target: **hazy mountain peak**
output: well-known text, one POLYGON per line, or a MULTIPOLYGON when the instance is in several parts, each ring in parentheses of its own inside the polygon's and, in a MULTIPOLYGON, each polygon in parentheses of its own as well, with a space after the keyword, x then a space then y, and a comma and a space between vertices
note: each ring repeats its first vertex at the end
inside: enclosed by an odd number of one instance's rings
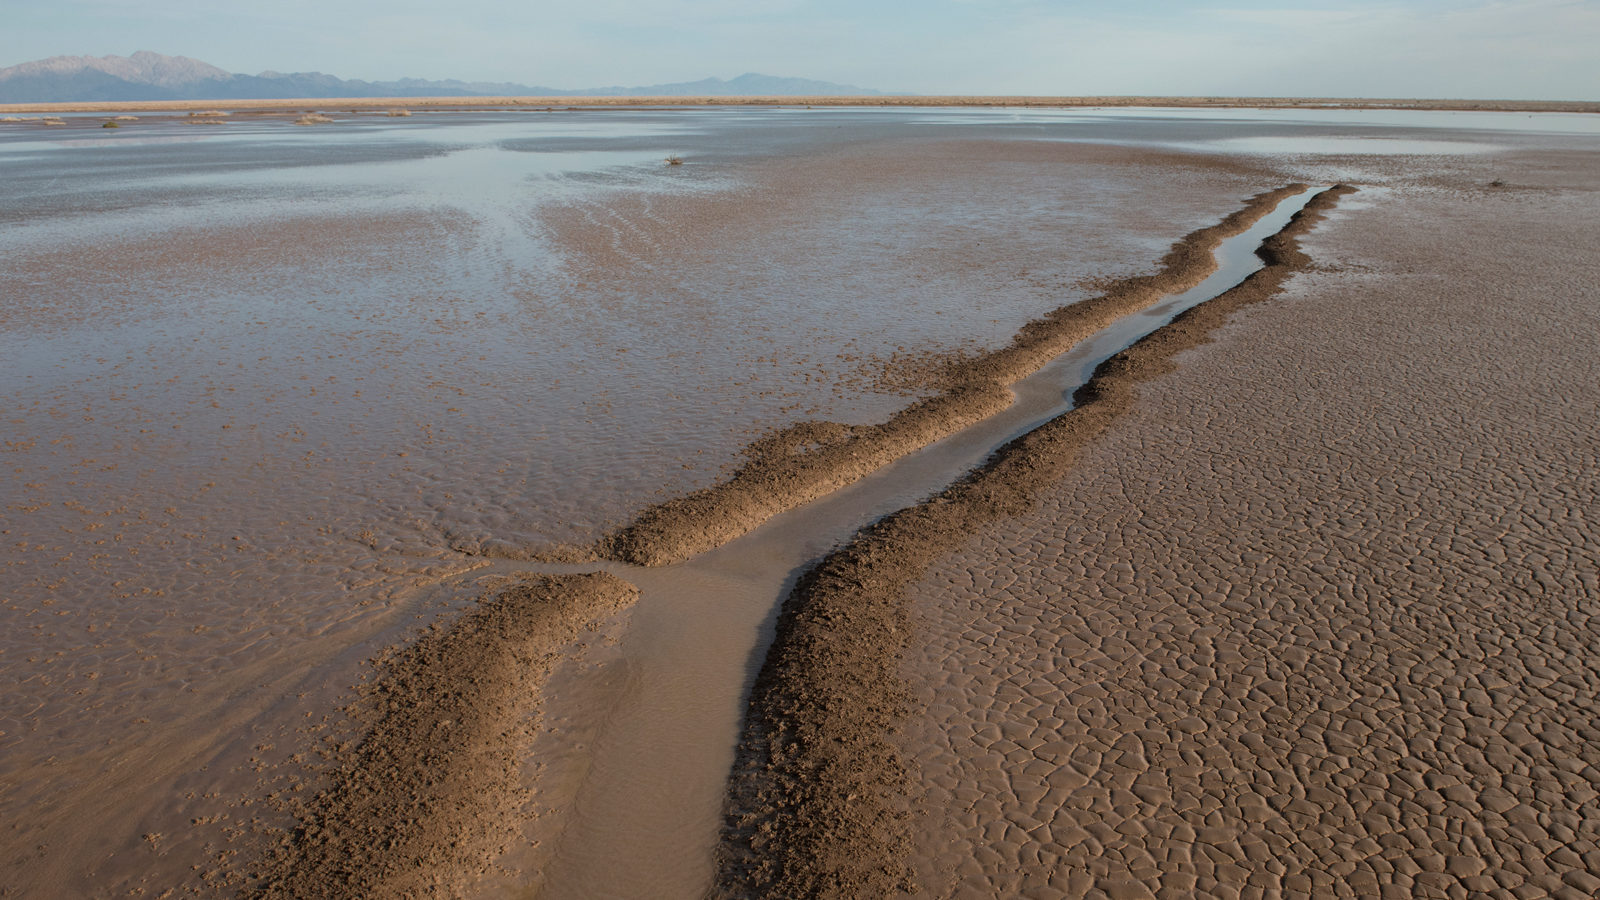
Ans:
POLYGON ((134 101, 180 99, 213 100, 275 98, 446 96, 580 96, 617 95, 622 96, 839 95, 879 93, 847 85, 807 79, 779 77, 747 72, 727 81, 720 78, 636 87, 556 88, 518 84, 406 78, 383 82, 348 80, 317 72, 285 73, 269 70, 256 75, 234 74, 199 60, 141 50, 128 57, 57 56, 0 69, 0 103, 95 101, 134 101))
POLYGON ((0 80, 21 77, 52 75, 71 75, 87 71, 99 72, 130 82, 167 87, 211 79, 225 79, 231 75, 224 70, 192 58, 177 56, 167 56, 149 51, 138 51, 129 57, 110 55, 102 57, 80 56, 59 56, 26 63, 0 70, 0 80))

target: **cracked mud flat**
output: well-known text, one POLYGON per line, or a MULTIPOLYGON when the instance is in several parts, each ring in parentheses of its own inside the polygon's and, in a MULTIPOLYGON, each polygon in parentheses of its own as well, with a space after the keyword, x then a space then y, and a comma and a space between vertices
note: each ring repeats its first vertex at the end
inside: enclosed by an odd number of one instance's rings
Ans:
POLYGON ((1520 188, 1484 189, 1486 170, 1422 174, 1373 166, 1389 187, 1356 198, 1304 240, 1308 254, 1329 269, 1298 275, 1276 301, 1246 308, 1207 345, 1179 355, 1177 371, 1138 385, 1136 402, 1064 472, 1026 498, 1004 496, 953 533, 870 531, 854 550, 861 578, 834 584, 850 559, 830 558, 788 605, 779 639, 802 652, 772 655, 755 707, 766 795, 735 795, 726 892, 866 896, 906 891, 927 896, 1593 896, 1600 887, 1600 674, 1596 439, 1599 215, 1592 154, 1522 155, 1520 188))
POLYGON ((1596 324, 1594 194, 1453 197, 1405 192, 1335 221, 1313 239, 1315 256, 1362 269, 1309 275, 1284 303, 1252 310, 1172 377, 1142 388, 1139 407, 1032 514, 981 535, 913 590, 919 637, 903 670, 929 715, 909 723, 901 745, 921 772, 919 877, 929 893, 1146 896, 1194 891, 1221 896, 1279 891, 1346 896, 1592 896, 1600 886, 1600 733, 1597 726, 1600 524, 1595 521, 1596 324))

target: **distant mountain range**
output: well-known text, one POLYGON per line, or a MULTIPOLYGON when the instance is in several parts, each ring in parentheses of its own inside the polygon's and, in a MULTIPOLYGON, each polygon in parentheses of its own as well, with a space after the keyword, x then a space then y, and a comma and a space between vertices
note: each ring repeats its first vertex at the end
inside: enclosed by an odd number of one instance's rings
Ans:
POLYGON ((808 96, 877 95, 877 91, 822 81, 747 73, 730 80, 709 78, 698 81, 631 87, 614 86, 578 89, 491 82, 439 81, 409 78, 378 82, 342 79, 323 73, 282 73, 269 71, 254 75, 233 74, 197 59, 139 51, 128 57, 58 56, 0 69, 0 103, 368 97, 463 96, 808 96))

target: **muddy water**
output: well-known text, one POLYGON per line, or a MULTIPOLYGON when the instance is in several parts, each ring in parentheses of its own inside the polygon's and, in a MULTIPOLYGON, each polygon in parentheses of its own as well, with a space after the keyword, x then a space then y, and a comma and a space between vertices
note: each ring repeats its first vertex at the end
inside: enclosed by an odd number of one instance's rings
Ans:
POLYGON ((1030 133, 988 128, 929 129, 889 115, 650 110, 350 117, 319 131, 258 118, 205 128, 144 118, 108 138, 96 126, 0 131, 0 408, 5 476, 0 504, 0 787, 0 882, 31 895, 88 895, 164 889, 223 874, 257 827, 283 822, 272 794, 299 790, 293 758, 304 757, 367 657, 440 611, 484 565, 467 551, 496 540, 520 546, 587 539, 657 496, 710 482, 755 433, 809 415, 876 421, 907 401, 869 376, 898 354, 998 344, 1027 319, 1084 293, 1082 277, 1140 272, 1178 235, 1216 219, 1275 179, 1209 159, 1038 143, 1030 133))
MULTIPOLYGON (((569 672, 567 682, 551 685, 547 716, 552 727, 534 753, 550 761, 540 775, 541 808, 528 837, 540 845, 510 862, 543 869, 526 896, 565 897, 701 896, 709 887, 725 782, 732 760, 746 694, 763 657, 778 606, 801 569, 865 524, 940 490, 1006 442, 1071 408, 1071 396, 1102 361, 1192 306, 1228 289, 1261 266, 1253 252, 1263 238, 1279 230, 1315 191, 1288 199, 1249 230, 1228 240, 1217 250, 1218 270, 1200 284, 1110 326, 1013 387, 1017 400, 1008 410, 886 467, 829 497, 775 518, 744 537, 683 564, 656 569, 614 565, 604 567, 639 586, 643 594, 619 643, 569 672)), ((493 882, 490 891, 498 895, 518 878, 493 882)))

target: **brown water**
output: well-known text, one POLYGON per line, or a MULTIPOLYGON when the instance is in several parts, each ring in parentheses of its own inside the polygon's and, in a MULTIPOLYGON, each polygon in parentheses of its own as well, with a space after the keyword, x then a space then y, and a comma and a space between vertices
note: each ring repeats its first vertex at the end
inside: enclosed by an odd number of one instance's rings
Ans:
MULTIPOLYGON (((875 421, 905 402, 904 382, 876 378, 891 361, 1003 342, 1025 320, 1088 293, 1084 278, 1144 272, 1172 240, 1235 209, 1242 197, 1285 180, 1257 156, 1224 161, 1194 148, 1227 138, 1394 128, 1387 125, 1028 116, 907 110, 589 110, 347 117, 317 130, 262 119, 203 129, 148 116, 108 137, 93 124, 48 130, 0 125, 0 465, 0 674, 9 686, 0 699, 0 882, 28 896, 83 896, 201 884, 263 825, 284 821, 269 792, 296 790, 297 765, 368 657, 469 591, 483 560, 457 549, 586 540, 657 496, 710 483, 756 433, 806 416, 875 421)), ((728 568, 641 605, 623 645, 595 650, 639 661, 659 652, 636 641, 668 641, 681 610, 781 595, 773 579, 826 546, 770 559, 730 544, 728 568)), ((618 713, 617 735, 563 776, 581 809, 603 810, 617 796, 676 790, 634 774, 591 784, 584 771, 636 772, 627 734, 647 734, 618 713)), ((545 840, 552 889, 585 882, 595 834, 628 827, 595 812, 545 840)), ((713 717, 735 710, 744 680, 684 681, 713 717)), ((685 641, 758 647, 761 613, 748 624, 686 631, 685 641)), ((700 774, 684 788, 697 798, 721 775, 700 774)), ((608 674, 592 690, 626 692, 630 681, 608 674)), ((1469 123, 1474 142, 1516 142, 1469 123)))

